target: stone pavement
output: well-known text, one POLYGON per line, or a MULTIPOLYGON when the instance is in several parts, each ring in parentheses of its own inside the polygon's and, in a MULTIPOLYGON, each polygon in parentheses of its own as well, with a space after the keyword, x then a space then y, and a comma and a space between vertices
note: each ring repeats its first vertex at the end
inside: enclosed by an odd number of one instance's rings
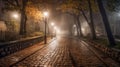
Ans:
MULTIPOLYGON (((114 66, 109 66, 104 62, 97 56, 96 55, 93 51, 89 49, 91 47, 86 46, 85 43, 82 42, 82 41, 70 38, 58 38, 52 42, 48 45, 39 50, 36 51, 32 54, 22 60, 19 61, 10 65, 2 66, 4 67, 8 67, 10 66, 15 67, 112 67, 114 66)), ((5 63, 4 61, 3 63, 5 63)))
POLYGON ((88 49, 89 48, 85 46, 82 42, 75 40, 67 38, 59 38, 43 49, 37 52, 24 60, 13 65, 15 67, 21 66, 22 67, 107 67, 107 65, 98 58, 93 52, 88 49))
MULTIPOLYGON (((44 46, 45 48, 44 41, 43 41, 30 47, 24 49, 20 51, 14 53, 10 55, 0 59, 0 67, 8 67, 13 64, 21 60, 22 60, 30 55, 35 53, 37 51, 43 48, 44 46)), ((49 43, 53 41, 55 39, 50 40, 50 38, 48 38, 49 43)))
POLYGON ((37 66, 42 67, 73 67, 73 65, 71 61, 71 59, 69 55, 69 51, 66 42, 67 44, 66 40, 61 40, 63 41, 59 40, 52 42, 52 43, 43 49, 37 52, 33 55, 32 55, 21 62, 18 62, 20 63, 13 65, 17 67, 18 66, 23 66, 32 67, 36 66, 37 67, 37 66))

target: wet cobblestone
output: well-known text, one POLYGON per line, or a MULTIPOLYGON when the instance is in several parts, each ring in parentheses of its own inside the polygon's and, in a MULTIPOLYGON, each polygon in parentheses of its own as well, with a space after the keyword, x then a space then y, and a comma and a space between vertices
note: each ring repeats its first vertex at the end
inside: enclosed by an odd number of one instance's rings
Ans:
POLYGON ((43 66, 50 67, 48 66, 53 67, 72 67, 73 66, 71 62, 71 60, 69 56, 69 52, 67 46, 68 45, 63 44, 66 42, 64 41, 55 41, 51 43, 51 44, 40 51, 36 52, 35 54, 30 56, 30 57, 27 58, 23 61, 15 65, 16 66, 25 66, 23 65, 28 66, 43 66), (28 62, 30 63, 27 63, 28 62))
POLYGON ((19 64, 14 65, 14 67, 20 66, 35 67, 33 66, 43 67, 41 66, 46 67, 75 67, 72 60, 70 56, 70 52, 75 62, 77 67, 105 67, 105 66, 91 51, 83 44, 77 41, 68 39, 58 39, 58 40, 53 42, 48 46, 41 50, 37 52, 33 55, 32 55, 21 62, 17 63, 19 64))
POLYGON ((39 50, 33 54, 23 60, 16 63, 10 66, 15 67, 108 67, 94 54, 95 53, 91 51, 88 46, 87 46, 82 42, 78 40, 67 38, 57 38, 59 39, 55 40, 45 47, 40 50, 39 50))

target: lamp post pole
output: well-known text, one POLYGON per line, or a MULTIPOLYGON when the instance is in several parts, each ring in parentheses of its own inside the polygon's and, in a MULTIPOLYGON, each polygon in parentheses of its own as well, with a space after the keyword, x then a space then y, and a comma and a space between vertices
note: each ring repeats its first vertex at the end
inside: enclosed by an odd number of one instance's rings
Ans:
POLYGON ((54 35, 56 38, 56 31, 57 27, 55 25, 54 29, 54 33, 55 31, 54 35))
POLYGON ((47 22, 47 19, 45 17, 45 33, 44 37, 45 41, 44 39, 44 44, 48 43, 47 42, 47 35, 46 32, 47 34, 46 29, 47 24, 46 26, 47 22))
POLYGON ((56 28, 55 30, 55 39, 56 37, 56 28))
POLYGON ((47 31, 46 33, 47 29, 46 31, 47 27, 47 22, 48 12, 44 12, 43 15, 44 13, 44 19, 45 27, 44 40, 44 44, 48 43, 47 42, 47 31))

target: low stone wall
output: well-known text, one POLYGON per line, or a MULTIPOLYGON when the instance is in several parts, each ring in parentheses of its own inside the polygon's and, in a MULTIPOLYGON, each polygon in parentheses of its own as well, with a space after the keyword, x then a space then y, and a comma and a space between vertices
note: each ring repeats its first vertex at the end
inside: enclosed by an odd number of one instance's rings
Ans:
POLYGON ((4 43, 0 43, 0 58, 1 58, 8 55, 21 50, 30 46, 35 45, 33 44, 38 43, 42 41, 43 41, 43 37, 42 36, 39 36, 35 37, 27 38, 23 39, 14 41, 4 43))

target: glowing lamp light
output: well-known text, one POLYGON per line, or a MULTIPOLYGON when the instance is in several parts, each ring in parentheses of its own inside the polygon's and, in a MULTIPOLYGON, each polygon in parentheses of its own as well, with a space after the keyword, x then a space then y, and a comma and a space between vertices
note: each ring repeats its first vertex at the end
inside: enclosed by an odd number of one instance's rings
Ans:
POLYGON ((12 16, 13 18, 18 19, 19 17, 17 13, 14 13, 12 16))
POLYGON ((56 24, 52 23, 51 22, 51 26, 54 26, 56 24))
POLYGON ((49 13, 47 12, 45 12, 43 13, 45 17, 48 17, 49 13))

